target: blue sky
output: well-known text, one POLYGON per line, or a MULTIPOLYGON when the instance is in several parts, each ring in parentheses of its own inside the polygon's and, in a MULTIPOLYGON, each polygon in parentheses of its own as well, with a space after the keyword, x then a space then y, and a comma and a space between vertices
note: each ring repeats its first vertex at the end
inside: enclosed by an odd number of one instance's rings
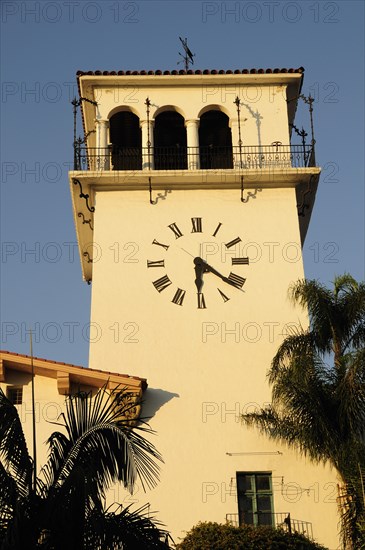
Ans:
MULTIPOLYGON (((195 54, 195 68, 213 69, 305 67, 303 94, 315 96, 314 113, 317 160, 323 171, 304 251, 305 275, 329 284, 335 275, 348 271, 358 279, 365 279, 364 252, 364 3, 360 1, 245 2, 133 1, 36 1, 2 1, 1 6, 2 125, 1 132, 1 348, 29 354, 29 328, 33 326, 35 356, 83 365, 88 363, 88 337, 91 288, 82 281, 79 260, 74 246, 76 239, 72 215, 67 173, 72 161, 73 122, 71 100, 75 92, 76 70, 105 70, 176 69, 181 43, 177 37, 187 37, 191 49, 195 54)), ((308 111, 301 105, 297 125, 309 131, 308 111)))

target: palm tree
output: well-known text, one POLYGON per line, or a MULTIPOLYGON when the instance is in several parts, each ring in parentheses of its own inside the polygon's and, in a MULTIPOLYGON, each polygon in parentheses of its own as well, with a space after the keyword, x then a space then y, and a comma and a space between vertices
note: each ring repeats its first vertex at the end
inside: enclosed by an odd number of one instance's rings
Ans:
POLYGON ((49 449, 48 459, 38 478, 33 477, 33 461, 29 454, 17 410, 0 389, 0 550, 47 549, 51 550, 109 549, 135 550, 140 548, 153 549, 165 549, 169 546, 160 540, 168 535, 147 516, 147 506, 133 512, 128 508, 106 509, 104 504, 106 492, 114 482, 120 482, 131 492, 138 478, 144 487, 152 487, 157 483, 159 469, 157 463, 161 458, 157 450, 140 433, 151 433, 150 428, 142 422, 133 428, 130 419, 136 406, 128 397, 125 391, 118 388, 110 393, 104 387, 93 396, 89 393, 82 393, 66 398, 66 413, 62 414, 59 423, 63 430, 52 433, 47 442, 49 449))
POLYGON ((365 284, 356 282, 348 273, 335 278, 332 291, 313 279, 298 281, 288 290, 291 300, 309 312, 310 327, 306 330, 302 329, 291 332, 280 346, 272 362, 268 375, 269 382, 272 386, 272 404, 258 412, 242 415, 245 425, 258 427, 260 431, 276 441, 285 442, 316 462, 328 463, 336 468, 342 481, 342 491, 340 506, 343 539, 346 548, 365 548, 361 527, 365 519, 364 479, 365 461, 365 284))

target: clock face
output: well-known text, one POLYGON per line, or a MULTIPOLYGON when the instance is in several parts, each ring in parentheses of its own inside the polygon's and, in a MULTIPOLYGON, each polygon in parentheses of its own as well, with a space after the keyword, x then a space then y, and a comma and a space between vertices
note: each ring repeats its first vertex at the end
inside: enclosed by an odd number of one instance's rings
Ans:
POLYGON ((180 306, 191 305, 198 309, 207 309, 212 301, 224 304, 233 299, 242 299, 243 289, 246 280, 245 275, 246 267, 249 263, 248 257, 242 256, 240 251, 242 242, 241 237, 237 235, 223 223, 219 221, 210 222, 201 217, 193 217, 173 222, 165 226, 152 240, 149 259, 147 259, 147 269, 153 286, 157 292, 173 305, 180 306))

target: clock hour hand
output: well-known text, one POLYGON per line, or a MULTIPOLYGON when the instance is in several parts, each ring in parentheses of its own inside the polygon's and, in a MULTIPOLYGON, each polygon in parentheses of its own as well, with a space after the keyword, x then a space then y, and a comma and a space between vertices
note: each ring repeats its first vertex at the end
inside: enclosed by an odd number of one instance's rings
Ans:
POLYGON ((204 282, 203 281, 203 273, 207 271, 206 266, 206 264, 201 258, 197 257, 198 258, 194 258, 195 269, 195 273, 196 277, 195 280, 195 284, 197 288, 198 294, 200 294, 201 293, 204 282))
POLYGON ((194 261, 195 265, 201 269, 203 274, 205 272, 210 272, 214 274, 220 278, 224 281, 230 283, 229 279, 224 276, 221 274, 201 258, 198 257, 194 259, 194 261))

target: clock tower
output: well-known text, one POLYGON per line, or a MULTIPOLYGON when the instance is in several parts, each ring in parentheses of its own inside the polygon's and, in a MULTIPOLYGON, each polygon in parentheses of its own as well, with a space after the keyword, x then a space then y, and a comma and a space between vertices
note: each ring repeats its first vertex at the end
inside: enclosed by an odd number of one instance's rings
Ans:
MULTIPOLYGON (((295 115, 301 93, 304 68, 279 70, 79 72, 77 77, 86 142, 75 141, 75 168, 69 175, 83 277, 92 287, 90 338, 90 368, 125 372, 148 379, 143 412, 158 435, 153 440, 164 459, 159 486, 145 495, 141 488, 132 498, 140 506, 147 501, 177 540, 198 521, 208 521, 278 525, 311 535, 330 548, 337 547, 337 482, 335 474, 322 466, 316 466, 293 452, 242 426, 239 416, 269 402, 272 395, 265 376, 278 346, 294 325, 308 325, 308 318, 286 299, 289 284, 304 277, 302 248, 313 206, 320 172, 315 162, 314 139, 306 145, 304 131, 296 145, 295 115)), ((122 492, 116 498, 123 503, 122 492)))

